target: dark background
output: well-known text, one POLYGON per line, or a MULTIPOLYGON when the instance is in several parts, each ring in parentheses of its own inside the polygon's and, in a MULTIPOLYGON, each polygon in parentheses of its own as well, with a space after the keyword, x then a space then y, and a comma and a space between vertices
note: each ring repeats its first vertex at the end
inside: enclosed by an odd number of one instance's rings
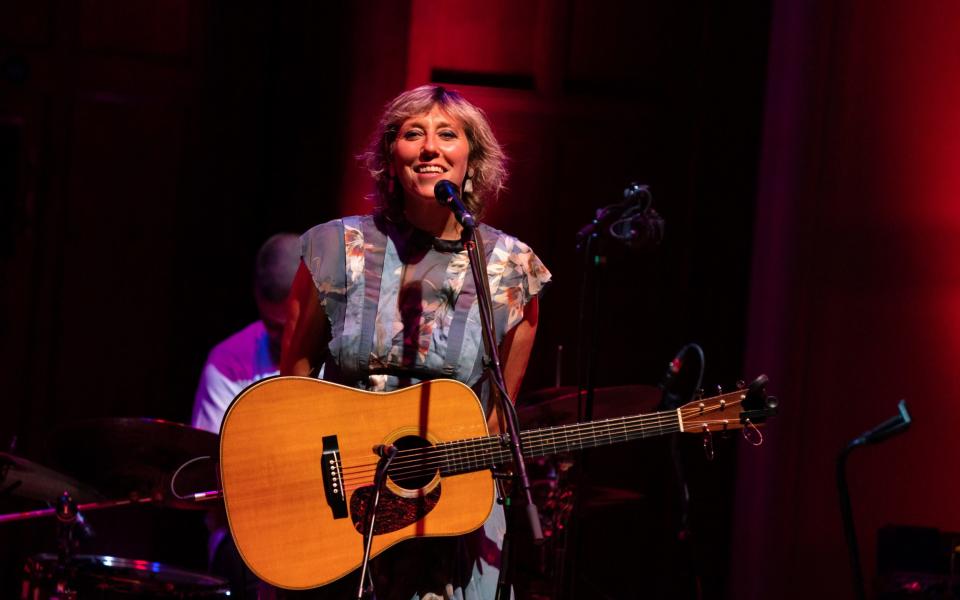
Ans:
MULTIPOLYGON (((512 161, 509 188, 486 219, 531 244, 555 276, 543 301, 540 333, 524 388, 528 392, 554 385, 557 347, 563 345, 561 383, 576 384, 581 267, 573 236, 597 208, 617 201, 627 181, 648 183, 667 226, 663 245, 647 255, 613 251, 599 283, 603 307, 596 322, 598 385, 654 384, 679 346, 696 341, 707 352, 705 382, 729 384, 767 371, 785 408, 761 448, 718 439, 718 458, 707 463, 695 435, 680 443, 691 486, 691 542, 677 543, 676 487, 666 441, 630 445, 589 462, 599 482, 643 494, 582 518, 590 553, 577 566, 584 597, 693 597, 696 577, 705 598, 846 597, 850 584, 832 477, 834 456, 847 439, 893 414, 896 400, 907 396, 918 422, 908 435, 851 458, 851 484, 869 582, 877 527, 892 521, 957 530, 956 479, 944 466, 955 461, 954 361, 960 350, 958 275, 960 95, 957 7, 951 2, 889 3, 773 0, 741 3, 577 0, 424 2, 419 0, 344 3, 153 0, 6 2, 0 10, 0 354, 0 444, 37 461, 50 462, 50 433, 56 425, 88 417, 145 416, 188 422, 198 373, 211 346, 256 317, 250 281, 253 254, 267 236, 369 209, 367 177, 356 162, 383 104, 402 90, 432 81, 451 85, 486 110, 512 161)), ((126 509, 92 517, 99 535, 84 551, 154 560, 202 570, 204 530, 198 513, 126 509)), ((51 525, 0 525, 0 584, 10 590, 24 555, 52 549, 51 525)))

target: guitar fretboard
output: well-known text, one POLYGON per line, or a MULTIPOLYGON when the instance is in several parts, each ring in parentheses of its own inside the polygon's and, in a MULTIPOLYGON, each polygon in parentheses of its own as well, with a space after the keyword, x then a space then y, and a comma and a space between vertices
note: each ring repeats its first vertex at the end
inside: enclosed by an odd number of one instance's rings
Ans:
MULTIPOLYGON (((585 423, 552 427, 521 432, 521 445, 526 457, 535 457, 614 444, 663 435, 680 431, 680 423, 677 411, 665 411, 646 415, 615 418, 585 423)), ((489 436, 438 444, 434 449, 442 456, 440 467, 441 475, 452 475, 491 468, 510 461, 512 457, 507 441, 502 436, 489 436)))

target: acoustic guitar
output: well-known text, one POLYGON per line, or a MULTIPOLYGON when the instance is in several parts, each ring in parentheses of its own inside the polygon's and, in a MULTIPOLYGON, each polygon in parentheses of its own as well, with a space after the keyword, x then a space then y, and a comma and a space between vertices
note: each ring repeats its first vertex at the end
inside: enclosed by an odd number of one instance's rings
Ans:
MULTIPOLYGON (((362 559, 362 529, 379 457, 373 451, 377 444, 393 444, 398 448, 379 502, 372 546, 372 557, 406 539, 427 536, 451 536, 471 532, 483 525, 494 504, 495 489, 491 468, 511 462, 511 453, 502 436, 489 436, 482 406, 470 387, 453 380, 435 380, 389 393, 372 393, 306 377, 273 377, 250 385, 234 400, 223 420, 220 441, 220 465, 225 506, 232 536, 245 563, 263 580, 282 589, 307 589, 331 583, 359 567, 362 559)), ((520 434, 524 456, 534 457, 680 432, 702 433, 744 428, 759 435, 755 426, 776 411, 775 401, 763 395, 764 376, 748 388, 696 401, 675 410, 525 431, 520 434)))

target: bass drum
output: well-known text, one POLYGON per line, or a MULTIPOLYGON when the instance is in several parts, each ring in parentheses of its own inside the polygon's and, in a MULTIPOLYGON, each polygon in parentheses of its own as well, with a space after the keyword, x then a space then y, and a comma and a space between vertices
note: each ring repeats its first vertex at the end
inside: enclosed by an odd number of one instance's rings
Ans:
POLYGON ((230 598, 229 587, 225 580, 200 573, 192 572, 154 562, 95 555, 76 555, 59 575, 57 557, 52 554, 40 554, 26 560, 20 600, 109 600, 202 599, 230 598), (65 580, 71 593, 57 592, 57 580, 65 580))

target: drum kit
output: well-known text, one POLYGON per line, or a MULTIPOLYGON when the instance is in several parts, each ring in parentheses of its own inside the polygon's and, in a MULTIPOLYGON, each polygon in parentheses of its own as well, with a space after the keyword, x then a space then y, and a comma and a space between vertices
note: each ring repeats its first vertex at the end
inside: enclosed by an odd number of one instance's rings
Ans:
POLYGON ((163 420, 139 418, 108 418, 79 421, 58 428, 52 433, 52 468, 11 453, 0 451, 0 498, 11 497, 48 504, 50 508, 0 514, 0 529, 7 523, 45 519, 56 522, 56 552, 32 555, 24 560, 19 599, 24 600, 96 600, 225 598, 230 596, 228 583, 222 579, 151 561, 79 553, 87 526, 84 514, 134 505, 152 505, 182 509, 211 508, 220 495, 215 466, 219 443, 215 434, 163 420))

